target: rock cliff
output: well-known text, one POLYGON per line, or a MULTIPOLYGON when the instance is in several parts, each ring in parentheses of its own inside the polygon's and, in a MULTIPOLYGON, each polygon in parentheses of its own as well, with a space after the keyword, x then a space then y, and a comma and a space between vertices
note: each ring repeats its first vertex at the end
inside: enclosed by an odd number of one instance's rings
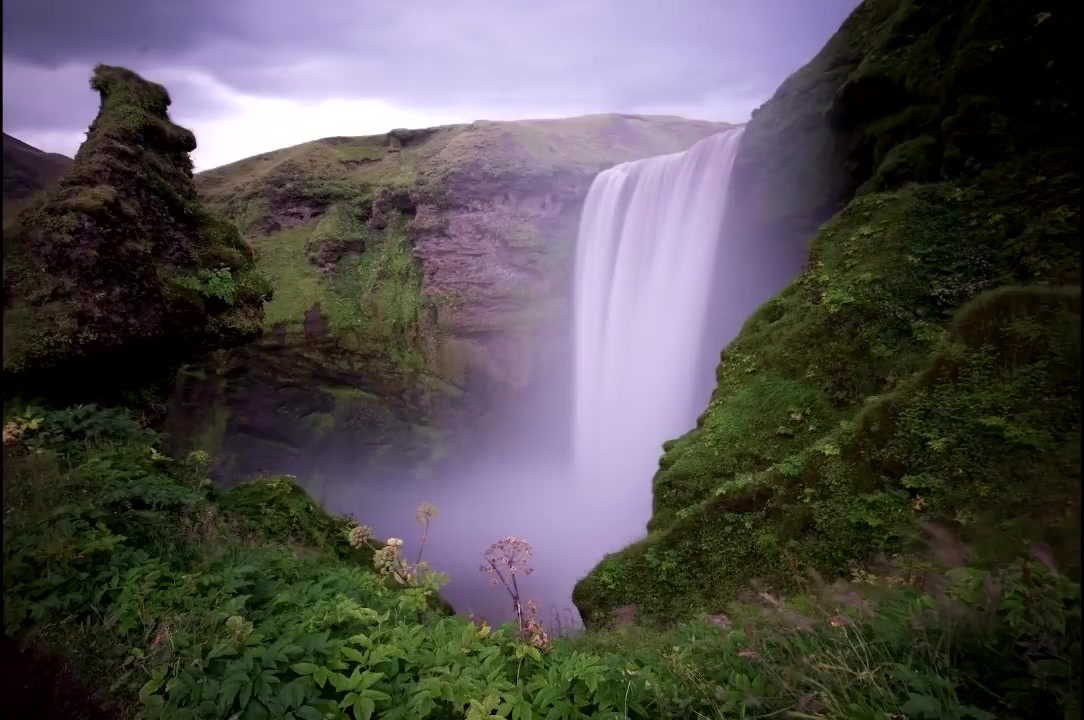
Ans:
POLYGON ((236 222, 255 249, 257 264, 271 276, 277 295, 268 306, 264 339, 248 348, 207 360, 181 377, 172 410, 180 434, 201 427, 207 445, 240 475, 259 470, 329 474, 347 463, 362 469, 364 459, 405 458, 409 465, 439 458, 441 438, 454 445, 466 437, 450 438, 446 430, 468 420, 475 438, 508 419, 491 413, 500 406, 513 407, 542 368, 556 373, 564 359, 562 344, 551 341, 567 309, 569 271, 580 206, 597 171, 627 160, 683 150, 727 125, 668 117, 598 115, 559 120, 489 122, 392 132, 374 137, 330 138, 250 158, 196 176, 202 198, 236 222))
POLYGON ((757 581, 774 591, 795 591, 809 567, 831 578, 879 556, 923 566, 929 527, 962 537, 982 562, 1004 560, 1028 543, 1044 543, 1063 566, 1079 572, 1080 362, 1079 168, 1076 130, 1081 108, 1070 69, 1074 43, 1068 11, 1000 0, 865 0, 812 62, 790 77, 752 117, 735 163, 733 229, 771 247, 809 247, 808 265, 784 291, 761 307, 722 354, 715 393, 693 432, 667 444, 654 481, 654 513, 644 540, 603 560, 576 588, 574 599, 588 622, 606 623, 618 607, 658 621, 717 611, 757 581))
POLYGON ((129 400, 138 404, 162 399, 150 388, 168 377, 182 361, 209 350, 241 344, 258 336, 269 286, 253 266, 251 252, 232 225, 208 213, 197 201, 189 152, 196 147, 193 133, 170 122, 167 90, 123 68, 98 66, 90 84, 101 96, 101 108, 72 165, 52 188, 37 196, 4 231, 4 370, 6 395, 63 397, 64 402, 129 400))

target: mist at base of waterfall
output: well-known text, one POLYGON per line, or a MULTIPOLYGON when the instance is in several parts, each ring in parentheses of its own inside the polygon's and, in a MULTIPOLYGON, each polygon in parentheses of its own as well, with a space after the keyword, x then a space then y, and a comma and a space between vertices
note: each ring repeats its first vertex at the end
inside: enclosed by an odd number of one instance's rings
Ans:
MULTIPOLYGON (((424 526, 415 522, 415 511, 421 503, 434 503, 440 513, 431 523, 423 557, 434 569, 450 574, 451 581, 441 593, 461 613, 471 612, 496 624, 514 618, 511 601, 503 587, 489 585, 492 575, 480 572, 484 550, 503 537, 514 536, 528 540, 533 550, 533 573, 528 577, 518 576, 523 601, 533 599, 540 605, 540 619, 549 626, 558 612, 564 626, 577 626, 580 620, 571 599, 572 586, 607 553, 616 551, 643 535, 651 504, 650 492, 612 492, 622 482, 620 478, 576 478, 566 462, 512 456, 488 458, 429 478, 403 477, 339 478, 324 485, 317 500, 332 513, 353 515, 359 522, 371 526, 378 538, 397 537, 404 540, 404 557, 415 560, 424 526)), ((650 481, 650 473, 643 479, 646 488, 650 481)))
POLYGON ((567 350, 571 377, 540 378, 535 401, 520 402, 503 431, 486 438, 486 452, 453 463, 429 477, 390 474, 360 478, 345 472, 320 488, 316 499, 332 512, 351 515, 373 528, 377 538, 403 538, 406 558, 414 560, 423 528, 414 518, 420 503, 437 504, 441 513, 431 524, 423 560, 452 578, 441 594, 459 611, 500 623, 514 618, 512 602, 503 587, 490 585, 491 575, 479 571, 485 549, 505 536, 527 539, 533 549, 531 576, 518 576, 522 600, 534 599, 548 628, 577 626, 580 620, 570 597, 575 584, 606 556, 644 537, 652 509, 652 483, 664 442, 691 430, 709 400, 720 350, 736 335, 747 316, 800 270, 805 248, 773 248, 744 233, 726 218, 731 172, 743 130, 740 126, 705 139, 685 152, 625 163, 598 174, 589 191, 581 219, 574 273, 571 325, 562 336, 546 339, 567 350))

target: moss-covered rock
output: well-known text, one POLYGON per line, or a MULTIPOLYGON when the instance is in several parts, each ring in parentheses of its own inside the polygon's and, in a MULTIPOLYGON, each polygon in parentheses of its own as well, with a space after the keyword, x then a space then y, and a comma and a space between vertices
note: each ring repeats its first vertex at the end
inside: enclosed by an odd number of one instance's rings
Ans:
POLYGON ((1006 557, 1028 541, 1046 541, 1071 568, 1079 569, 1079 208, 1074 124, 1081 108, 1067 76, 1073 39, 1052 14, 1001 0, 941 3, 918 0, 866 0, 813 61, 789 79, 750 122, 735 168, 735 206, 746 231, 767 244, 802 244, 814 233, 807 267, 792 284, 758 310, 722 354, 716 390, 696 429, 667 446, 654 482, 654 511, 646 540, 608 557, 579 583, 573 596, 588 621, 605 622, 615 608, 634 604, 643 618, 665 620, 700 610, 717 611, 755 578, 786 590, 805 566, 833 574, 876 555, 915 552, 922 544, 920 525, 931 520, 954 528, 986 561, 1006 557))
POLYGON ((185 359, 211 349, 236 345, 258 337, 269 286, 253 265, 252 253, 232 224, 207 212, 196 197, 189 154, 196 146, 194 134, 168 120, 168 91, 124 68, 98 66, 90 84, 101 96, 101 107, 74 162, 57 185, 24 210, 4 236, 4 371, 6 391, 62 397, 69 402, 143 390, 148 384, 166 377, 185 359))

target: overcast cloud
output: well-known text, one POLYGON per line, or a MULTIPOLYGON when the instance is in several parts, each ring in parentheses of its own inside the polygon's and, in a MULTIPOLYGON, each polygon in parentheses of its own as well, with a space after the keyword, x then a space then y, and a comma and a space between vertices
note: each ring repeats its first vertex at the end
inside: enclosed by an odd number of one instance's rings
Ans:
POLYGON ((128 66, 170 89, 173 119, 193 129, 200 146, 193 155, 198 168, 208 168, 269 150, 327 136, 376 134, 395 128, 470 121, 563 116, 595 112, 650 112, 741 122, 792 72, 813 56, 859 0, 295 0, 4 0, 3 11, 3 130, 45 150, 73 155, 97 109, 97 96, 87 86, 92 66, 100 62, 128 66))

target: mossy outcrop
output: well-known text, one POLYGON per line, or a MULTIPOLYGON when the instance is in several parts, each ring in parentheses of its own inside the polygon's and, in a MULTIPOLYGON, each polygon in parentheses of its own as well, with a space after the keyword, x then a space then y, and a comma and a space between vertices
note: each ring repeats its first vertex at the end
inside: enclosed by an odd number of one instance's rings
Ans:
POLYGON ((4 236, 4 371, 6 391, 62 398, 68 403, 87 399, 112 401, 124 393, 141 392, 166 377, 184 360, 212 349, 237 345, 260 336, 264 300, 270 296, 270 286, 254 266, 251 251, 232 224, 206 211, 196 196, 189 153, 197 146, 192 132, 170 122, 167 110, 171 101, 166 89, 121 67, 97 66, 90 84, 101 96, 101 107, 71 167, 55 185, 23 210, 4 236))
POLYGON ((778 245, 810 244, 808 266, 790 286, 758 310, 722 354, 713 398, 692 432, 667 444, 654 483, 654 511, 646 539, 603 560, 575 589, 574 599, 588 622, 605 623, 616 608, 635 605, 642 618, 665 621, 701 611, 716 612, 756 579, 777 590, 792 590, 807 567, 831 576, 880 555, 905 557, 923 547, 923 527, 945 526, 971 544, 979 562, 1004 560, 1029 542, 1046 543, 1065 566, 1079 573, 1080 365, 1078 99, 1069 71, 1074 40, 1059 13, 1005 1, 866 0, 813 61, 786 81, 770 101, 753 115, 736 160, 733 199, 738 225, 760 242, 778 245))
POLYGON ((277 295, 267 307, 266 335, 258 344, 202 364, 181 378, 173 407, 178 437, 201 427, 235 476, 258 470, 323 474, 347 466, 359 473, 372 462, 398 460, 413 468, 437 460, 451 446, 488 436, 488 429, 507 425, 507 414, 494 414, 498 407, 526 406, 534 377, 560 372, 561 348, 543 339, 556 337, 567 313, 568 280, 581 203, 596 172, 620 162, 684 149, 727 125, 678 118, 611 114, 554 120, 473 123, 355 138, 329 138, 243 160, 196 176, 203 199, 237 223, 255 250, 257 265, 271 276, 277 295), (446 430, 459 427, 469 429, 453 439, 446 430))

